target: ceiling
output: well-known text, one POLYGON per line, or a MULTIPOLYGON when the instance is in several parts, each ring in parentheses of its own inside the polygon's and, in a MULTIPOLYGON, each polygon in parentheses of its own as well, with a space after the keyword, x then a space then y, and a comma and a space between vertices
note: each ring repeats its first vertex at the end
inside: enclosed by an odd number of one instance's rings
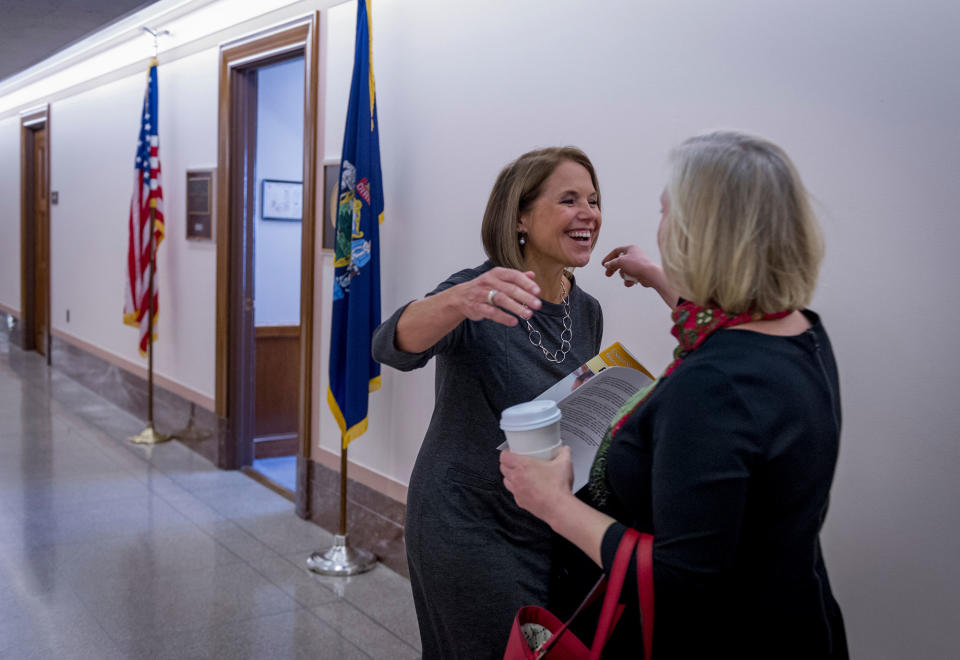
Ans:
POLYGON ((34 65, 59 51, 110 24, 155 2, 140 0, 0 0, 0 81, 34 65))

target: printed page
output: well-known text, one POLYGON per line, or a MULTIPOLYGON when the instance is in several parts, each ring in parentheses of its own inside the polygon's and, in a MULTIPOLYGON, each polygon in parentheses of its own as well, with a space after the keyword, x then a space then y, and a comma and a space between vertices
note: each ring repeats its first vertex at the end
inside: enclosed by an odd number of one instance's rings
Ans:
MULTIPOLYGON (((590 470, 598 447, 614 416, 631 395, 653 381, 653 377, 622 344, 616 342, 556 383, 540 395, 535 400, 554 400, 562 413, 561 428, 561 441, 570 447, 574 471, 573 492, 577 491, 588 483, 590 470)), ((505 441, 496 449, 501 450, 508 448, 505 441)))
POLYGON ((649 377, 653 378, 649 373, 621 343, 617 342, 602 351, 596 356, 560 380, 541 394, 534 400, 552 400, 558 403, 597 374, 610 367, 627 367, 641 371, 649 377))
POLYGON ((557 403, 563 415, 561 422, 561 440, 570 447, 574 471, 573 492, 577 491, 588 483, 590 470, 598 447, 614 416, 631 395, 654 380, 646 373, 630 367, 609 367, 577 388, 557 403))

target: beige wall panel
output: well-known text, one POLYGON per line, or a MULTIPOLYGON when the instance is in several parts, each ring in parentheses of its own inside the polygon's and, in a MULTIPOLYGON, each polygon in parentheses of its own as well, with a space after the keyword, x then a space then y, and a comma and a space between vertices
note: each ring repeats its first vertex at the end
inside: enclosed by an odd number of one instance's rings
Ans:
POLYGON ((8 310, 21 311, 21 263, 20 228, 21 224, 20 209, 20 121, 18 116, 0 120, 0 303, 8 310))
MULTIPOLYGON (((51 207, 51 313, 54 328, 135 363, 146 362, 137 352, 137 330, 122 323, 128 215, 133 183, 133 165, 146 74, 140 74, 66 98, 51 107, 51 189, 59 191, 60 203, 51 207)), ((216 50, 210 50, 159 67, 159 133, 166 237, 158 249, 157 283, 159 294, 158 340, 155 355, 155 372, 206 396, 213 397, 215 284, 215 244, 185 240, 185 170, 213 165, 216 161, 216 50)))

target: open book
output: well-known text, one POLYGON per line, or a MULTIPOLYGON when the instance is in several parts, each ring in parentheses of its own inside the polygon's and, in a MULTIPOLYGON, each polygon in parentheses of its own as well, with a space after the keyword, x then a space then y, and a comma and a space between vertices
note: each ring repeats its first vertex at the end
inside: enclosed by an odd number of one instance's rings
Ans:
POLYGON ((598 355, 559 381, 536 398, 554 400, 562 412, 561 435, 562 442, 570 447, 574 472, 573 492, 576 492, 588 482, 590 469, 600 443, 615 414, 634 393, 655 379, 618 341, 605 349, 598 355))

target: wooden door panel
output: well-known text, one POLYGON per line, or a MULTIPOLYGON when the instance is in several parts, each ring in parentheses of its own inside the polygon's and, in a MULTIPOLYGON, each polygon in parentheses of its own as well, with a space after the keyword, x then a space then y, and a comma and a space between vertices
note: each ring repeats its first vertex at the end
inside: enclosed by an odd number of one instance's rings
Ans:
POLYGON ((46 150, 46 128, 38 128, 33 133, 33 170, 34 250, 34 308, 35 316, 34 329, 35 337, 34 341, 37 352, 45 355, 47 348, 47 336, 49 328, 49 212, 47 195, 46 150))
POLYGON ((255 439, 255 454, 257 458, 273 455, 288 455, 296 453, 298 433, 300 326, 261 326, 256 328, 255 409, 254 433, 255 439))

